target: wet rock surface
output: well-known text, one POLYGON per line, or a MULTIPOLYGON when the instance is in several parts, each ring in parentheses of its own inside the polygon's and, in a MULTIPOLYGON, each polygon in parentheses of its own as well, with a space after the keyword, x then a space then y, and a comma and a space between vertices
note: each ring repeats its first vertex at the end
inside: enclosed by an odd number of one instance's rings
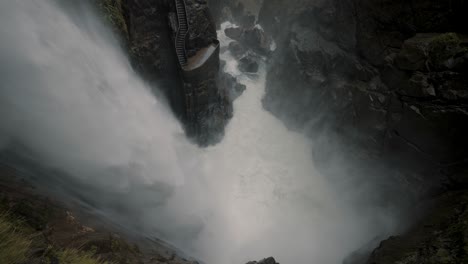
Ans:
MULTIPOLYGON (((312 137, 320 139, 325 135, 328 139, 321 150, 321 143, 315 145, 317 163, 323 168, 333 166, 324 156, 331 144, 340 146, 335 154, 343 155, 361 168, 350 169, 359 173, 375 175, 368 183, 379 187, 383 181, 386 186, 382 191, 382 199, 405 206, 403 201, 420 201, 426 197, 466 187, 468 160, 467 140, 468 126, 468 106, 466 98, 468 87, 466 64, 467 52, 467 30, 462 25, 468 23, 464 14, 468 9, 467 3, 463 1, 444 2, 432 1, 369 1, 329 1, 274 0, 263 3, 258 19, 267 34, 273 36, 278 48, 271 56, 266 88, 266 95, 263 101, 264 107, 284 121, 290 128, 307 132, 312 137), (359 153, 363 158, 358 160, 353 153, 359 153), (383 174, 379 166, 386 167, 383 174)), ((403 247, 396 250, 395 243, 383 243, 380 255, 374 252, 372 263, 396 263, 397 259, 385 262, 384 258, 403 250, 413 235, 401 236, 398 241, 403 247)), ((413 260, 400 258, 401 263, 464 263, 452 255, 445 260, 430 258, 436 253, 421 247, 420 255, 413 260)), ((427 228, 427 241, 435 241, 440 238, 435 228, 427 228)), ((441 207, 431 207, 429 213, 437 213, 441 207)))
MULTIPOLYGON (((175 53, 174 39, 178 29, 178 19, 176 14, 174 1, 147 1, 123 0, 123 10, 128 32, 129 50, 134 66, 151 85, 158 96, 162 92, 169 102, 177 117, 183 122, 188 136, 201 145, 209 145, 220 141, 224 134, 224 128, 228 121, 231 114, 229 100, 223 97, 227 92, 218 87, 219 71, 219 51, 217 47, 203 65, 189 72, 180 66, 175 53)), ((188 58, 200 56, 199 52, 208 47, 218 45, 216 28, 206 1, 200 0, 185 0, 189 30, 186 40, 185 50, 188 58)))
POLYGON ((246 90, 246 86, 238 82, 237 78, 233 76, 228 73, 222 73, 221 76, 220 81, 220 85, 224 87, 227 92, 228 90, 228 96, 227 96, 231 102, 235 100, 246 90))
POLYGON ((440 183, 446 179, 444 175, 427 172, 448 164, 462 162, 468 155, 460 146, 468 144, 463 134, 467 133, 467 105, 464 97, 467 90, 466 79, 466 34, 458 22, 464 19, 461 10, 467 10, 467 5, 457 1, 458 9, 432 1, 417 1, 418 9, 409 10, 409 6, 395 1, 387 1, 381 5, 366 1, 291 1, 286 4, 280 0, 276 0, 263 5, 258 19, 268 34, 273 34, 279 51, 273 54, 267 82, 267 93, 264 99, 264 106, 287 123, 290 128, 314 131, 327 128, 330 124, 347 138, 354 137, 353 141, 382 156, 385 161, 391 160, 400 167, 417 171, 421 176, 421 184, 425 186, 423 193, 440 188, 440 183), (409 159, 416 162, 405 165, 404 161, 409 159), (424 33, 437 30, 447 33, 424 33))
POLYGON ((259 65, 255 59, 252 55, 248 54, 240 59, 239 62, 239 70, 246 73, 254 73, 258 72, 259 68, 259 65))
POLYGON ((232 39, 235 40, 239 41, 241 39, 242 35, 244 32, 243 28, 239 27, 228 27, 230 28, 226 28, 224 31, 226 35, 227 36, 232 39))
POLYGON ((231 53, 234 57, 234 58, 239 59, 247 52, 247 50, 243 45, 236 41, 233 41, 229 44, 228 48, 231 53))
POLYGON ((167 16, 171 8, 167 1, 162 1, 155 3, 143 2, 132 0, 123 0, 123 14, 128 32, 128 46, 129 52, 133 65, 143 76, 148 81, 155 85, 160 85, 162 89, 168 92, 181 85, 180 79, 172 77, 178 75, 178 65, 173 50, 173 44, 170 36, 171 32, 167 22, 167 16))
POLYGON ((258 261, 253 261, 246 263, 249 264, 280 264, 278 263, 277 263, 275 259, 272 257, 268 257, 270 258, 267 258, 257 262, 258 261))
POLYGON ((265 32, 261 27, 257 26, 253 26, 248 28, 240 27, 230 27, 225 29, 225 34, 230 38, 237 41, 245 48, 247 48, 258 54, 265 56, 269 55, 271 52, 272 40, 265 32))
POLYGON ((210 45, 217 39, 216 27, 207 4, 206 1, 192 0, 185 0, 186 5, 186 9, 188 16, 189 28, 187 44, 186 49, 189 57, 190 56, 194 55, 197 51, 210 45))
POLYGON ((391 237, 381 243, 379 247, 373 251, 369 260, 364 263, 371 264, 410 263, 466 263, 468 260, 468 251, 466 245, 468 230, 468 212, 467 208, 468 202, 468 193, 465 191, 461 192, 450 192, 434 199, 430 202, 433 204, 429 214, 425 216, 423 221, 404 235, 391 237))

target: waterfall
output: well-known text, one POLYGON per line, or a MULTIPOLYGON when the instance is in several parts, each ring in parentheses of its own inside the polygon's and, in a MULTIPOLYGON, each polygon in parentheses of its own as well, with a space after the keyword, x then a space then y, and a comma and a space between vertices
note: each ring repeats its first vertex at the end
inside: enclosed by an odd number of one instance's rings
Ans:
MULTIPOLYGON (((134 71, 112 34, 86 5, 80 4, 72 10, 51 0, 0 0, 0 62, 0 115, 3 122, 0 128, 0 147, 10 146, 14 141, 26 147, 40 164, 63 173, 59 181, 52 182, 48 175, 38 175, 36 180, 68 201, 81 201, 93 212, 135 232, 162 238, 207 263, 238 264, 272 255, 282 263, 309 264, 337 264, 358 246, 393 229, 393 219, 384 212, 372 209, 358 210, 334 191, 327 179, 316 170, 311 155, 314 143, 299 133, 290 131, 277 119, 262 108, 261 99, 265 90, 266 69, 263 61, 258 75, 243 75, 237 69, 236 62, 227 51, 221 57, 228 62, 225 70, 238 77, 248 90, 234 103, 234 116, 227 128, 225 138, 220 144, 207 148, 198 148, 186 140, 180 125, 161 99, 157 99, 134 71)), ((226 46, 230 40, 220 32, 220 41, 226 46)))

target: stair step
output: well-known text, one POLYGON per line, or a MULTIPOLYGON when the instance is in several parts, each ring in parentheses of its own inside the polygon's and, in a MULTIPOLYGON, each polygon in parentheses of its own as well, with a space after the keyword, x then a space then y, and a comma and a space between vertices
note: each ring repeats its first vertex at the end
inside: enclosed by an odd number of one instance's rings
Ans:
POLYGON ((187 60, 185 52, 185 38, 188 32, 188 24, 184 0, 175 0, 177 14, 178 20, 178 26, 179 26, 175 43, 176 54, 178 58, 180 65, 183 66, 187 65, 187 60))

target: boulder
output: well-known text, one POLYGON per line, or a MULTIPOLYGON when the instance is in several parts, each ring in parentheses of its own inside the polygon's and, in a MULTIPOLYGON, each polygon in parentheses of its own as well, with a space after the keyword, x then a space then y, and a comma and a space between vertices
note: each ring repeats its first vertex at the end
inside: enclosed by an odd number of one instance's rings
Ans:
POLYGON ((239 64, 238 67, 241 72, 250 73, 257 73, 259 68, 259 66, 255 59, 251 56, 250 55, 246 55, 239 60, 239 64))
MULTIPOLYGON (((264 108, 280 118, 288 127, 309 133, 313 137, 319 135, 328 138, 335 133, 338 142, 347 149, 339 151, 354 165, 354 153, 362 154, 366 172, 376 164, 398 169, 397 176, 383 177, 376 173, 375 182, 384 181, 393 189, 387 196, 383 187, 377 198, 402 208, 400 197, 419 199, 452 189, 468 188, 467 134, 468 130, 468 63, 466 28, 466 12, 468 5, 467 1, 386 1, 362 0, 340 1, 264 0, 258 23, 274 38, 280 52, 272 53, 267 74, 266 94, 263 99, 264 108), (459 166, 460 172, 452 171, 459 166), (375 160, 367 158, 379 156, 375 160)), ((426 221, 419 225, 419 234, 410 234, 390 239, 382 244, 368 263, 465 263, 466 249, 459 246, 465 244, 466 228, 465 205, 451 209, 461 197, 455 196, 442 207, 431 209, 428 213, 441 213, 435 217, 446 219, 435 224, 426 221)), ((366 263, 367 253, 358 252, 349 258, 346 263, 366 263)), ((316 144, 313 149, 320 155, 314 155, 315 159, 326 157, 316 144)), ((261 39, 253 32, 250 41, 261 39)), ((340 166, 340 164, 331 164, 326 167, 340 166)))
POLYGON ((224 31, 227 37, 237 41, 244 46, 257 53, 261 55, 269 55, 272 51, 272 46, 273 40, 269 37, 267 35, 263 29, 259 26, 248 27, 250 28, 238 27, 230 27, 225 29, 224 31))
POLYGON ((245 47, 237 41, 234 41, 229 44, 228 49, 230 51, 234 58, 239 59, 243 56, 246 52, 247 51, 245 47))
POLYGON ((467 259, 468 249, 465 245, 468 231, 468 196, 466 191, 462 192, 455 192, 442 195, 433 200, 430 213, 425 216, 421 224, 415 226, 408 232, 400 236, 393 236, 382 242, 378 248, 374 250, 369 260, 364 263, 373 264, 410 263, 466 263, 467 259))
POLYGON ((226 28, 224 31, 227 37, 231 38, 231 39, 239 41, 241 38, 243 34, 243 29, 239 27, 228 27, 230 28, 226 28))
POLYGON ((395 59, 395 64, 398 68, 402 70, 413 71, 427 71, 427 54, 428 44, 430 39, 434 37, 434 34, 417 34, 416 36, 405 41, 400 52, 395 59))
POLYGON ((237 78, 227 73, 222 72, 220 75, 220 84, 225 91, 227 91, 227 97, 230 102, 232 102, 242 95, 242 93, 246 90, 246 86, 238 82, 237 78))
POLYGON ((264 30, 260 27, 256 26, 256 27, 251 28, 244 31, 241 42, 245 45, 249 47, 254 51, 262 55, 268 55, 271 51, 271 45, 272 41, 266 34, 264 30))
POLYGON ((395 63, 397 67, 403 70, 416 71, 438 71, 450 69, 458 67, 464 62, 468 50, 463 46, 464 44, 458 34, 452 33, 445 33, 441 34, 437 33, 420 33, 405 41, 400 52, 395 59, 395 63))
POLYGON ((275 259, 273 257, 269 257, 257 262, 258 261, 253 261, 246 263, 249 264, 280 264, 278 263, 277 263, 275 259))

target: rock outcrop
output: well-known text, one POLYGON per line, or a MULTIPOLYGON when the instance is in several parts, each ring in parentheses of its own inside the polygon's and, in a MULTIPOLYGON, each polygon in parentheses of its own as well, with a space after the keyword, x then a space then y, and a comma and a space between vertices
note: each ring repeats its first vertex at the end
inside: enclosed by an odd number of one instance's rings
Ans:
POLYGON ((253 56, 254 55, 247 54, 249 55, 246 55, 239 60, 239 69, 241 72, 250 73, 254 73, 258 72, 259 68, 259 64, 258 64, 253 56))
POLYGON ((239 83, 236 77, 233 76, 228 73, 223 73, 225 74, 222 74, 220 79, 221 83, 222 86, 227 88, 229 101, 230 100, 232 102, 240 96, 246 89, 246 85, 239 83))
POLYGON ((413 264, 428 264, 436 263, 440 264, 451 263, 468 263, 468 248, 466 247, 468 239, 468 195, 465 190, 464 192, 453 192, 445 194, 431 201, 433 204, 432 209, 422 222, 404 235, 392 237, 382 242, 378 248, 373 251, 369 260, 364 263, 371 264, 391 264, 396 263, 413 264))
POLYGON ((433 191, 447 180, 447 175, 432 173, 437 170, 453 168, 457 165, 466 164, 468 154, 465 147, 468 143, 465 135, 468 131, 467 123, 466 78, 466 29, 462 28, 463 10, 468 10, 466 3, 455 1, 443 4, 433 1, 417 1, 411 6, 399 1, 386 1, 382 3, 366 1, 289 1, 274 0, 263 5, 259 19, 266 32, 274 36, 279 50, 273 55, 264 102, 266 108, 283 119, 292 128, 316 131, 330 125, 346 138, 354 137, 352 141, 360 144, 400 166, 416 170, 419 175, 426 175, 418 179, 423 192, 433 191))
MULTIPOLYGON (((323 149, 316 143, 315 150, 319 165, 327 162, 325 150, 337 142, 341 142, 339 152, 355 162, 355 156, 362 156, 361 167, 383 165, 386 173, 365 169, 367 174, 376 175, 369 181, 384 182, 393 189, 387 193, 388 202, 406 196, 413 201, 421 198, 467 187, 468 145, 467 63, 468 49, 465 13, 468 9, 466 1, 427 1, 420 0, 408 2, 393 0, 380 1, 362 0, 338 1, 302 0, 272 0, 264 3, 257 19, 268 35, 272 35, 278 47, 272 55, 267 80, 264 107, 283 120, 290 128, 305 131, 312 137, 322 138, 325 133, 329 139, 323 149)), ((402 241, 411 238, 411 233, 397 242, 406 246, 402 241)), ((380 252, 390 253, 383 248, 391 247, 384 243, 380 252)), ((440 207, 429 209, 433 213, 439 212, 440 207)), ((445 263, 441 262, 424 262, 401 262, 406 263, 445 263)), ((377 259, 378 252, 372 258, 377 259)))
POLYGON ((249 264, 280 264, 278 263, 277 263, 275 259, 273 257, 269 257, 257 262, 258 261, 253 261, 246 263, 249 264))
POLYGON ((229 21, 238 25, 239 26, 249 28, 254 26, 256 21, 256 15, 264 0, 208 0, 208 3, 214 15, 214 19, 219 27, 224 21, 229 21))
POLYGON ((172 8, 168 1, 145 1, 123 0, 123 5, 124 15, 128 31, 128 47, 130 56, 134 67, 151 86, 156 94, 160 95, 162 90, 163 95, 167 98, 173 110, 180 119, 183 115, 185 108, 183 86, 179 73, 178 63, 174 51, 174 44, 170 36, 172 33, 168 23, 168 15, 172 8))
POLYGON ((264 56, 268 56, 272 51, 273 42, 269 36, 265 32, 261 27, 255 25, 250 27, 230 27, 225 29, 225 35, 234 40, 239 42, 235 42, 242 46, 243 49, 248 49, 254 52, 264 56))
POLYGON ((179 23, 176 10, 176 1, 172 0, 156 1, 123 0, 122 6, 128 34, 128 45, 133 64, 139 72, 154 88, 156 95, 162 91, 175 113, 184 124, 188 135, 201 145, 206 145, 218 142, 224 134, 224 128, 230 117, 232 109, 230 101, 224 97, 227 93, 224 87, 220 86, 219 75, 219 52, 215 25, 209 11, 206 1, 183 0, 184 5, 187 16, 188 31, 185 41, 185 53, 190 65, 180 65, 176 55, 175 38, 179 23))

